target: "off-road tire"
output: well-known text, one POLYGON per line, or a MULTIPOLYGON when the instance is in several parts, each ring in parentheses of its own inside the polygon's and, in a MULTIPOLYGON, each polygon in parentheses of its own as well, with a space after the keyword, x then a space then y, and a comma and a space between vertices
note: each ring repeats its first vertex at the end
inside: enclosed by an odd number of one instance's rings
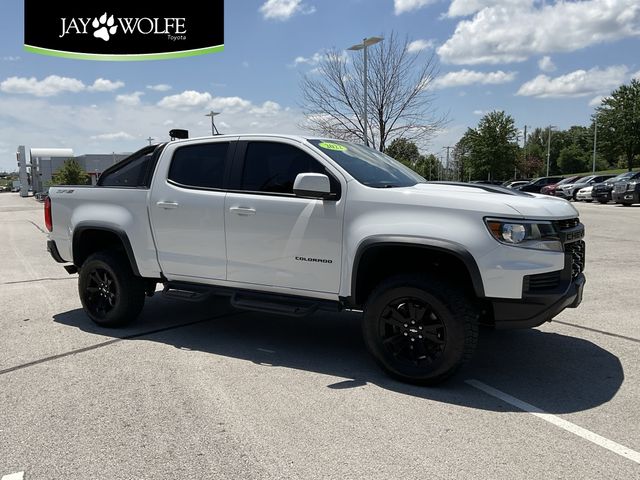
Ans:
POLYGON ((423 385, 431 385, 441 382, 454 374, 461 365, 472 357, 478 340, 478 315, 477 310, 464 292, 457 288, 424 276, 409 274, 392 277, 380 283, 370 295, 365 305, 362 325, 365 344, 379 365, 391 376, 405 382, 423 385))
POLYGON ((111 328, 124 326, 135 320, 139 315, 144 305, 145 297, 145 284, 143 279, 135 276, 125 256, 115 252, 98 252, 89 256, 80 268, 78 285, 80 298, 84 309, 88 316, 98 325, 111 328))

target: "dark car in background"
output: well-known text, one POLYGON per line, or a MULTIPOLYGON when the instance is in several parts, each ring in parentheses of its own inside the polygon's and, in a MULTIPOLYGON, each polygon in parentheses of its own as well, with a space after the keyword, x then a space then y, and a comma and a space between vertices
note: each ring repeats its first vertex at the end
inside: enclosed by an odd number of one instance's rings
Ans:
POLYGON ((556 190, 555 195, 568 200, 572 200, 576 201, 577 192, 581 189, 602 182, 614 176, 615 175, 606 174, 608 175, 592 175, 584 177, 573 183, 567 183, 556 190))
POLYGON ((577 176, 570 176, 556 183, 552 184, 546 186, 541 189, 540 193, 549 195, 554 196, 557 189, 558 188, 566 184, 576 181, 583 177, 577 176))
POLYGON ((612 200, 625 206, 640 203, 640 172, 635 172, 634 175, 626 179, 618 181, 614 184, 612 194, 612 200))
POLYGON ((514 188, 515 190, 519 190, 525 192, 536 193, 540 193, 541 189, 546 186, 558 183, 559 181, 563 180, 563 177, 540 177, 533 180, 527 184, 514 188))
POLYGON ((600 183, 594 184, 592 192, 592 199, 602 204, 606 204, 612 200, 612 191, 616 183, 629 180, 640 172, 626 172, 600 183))

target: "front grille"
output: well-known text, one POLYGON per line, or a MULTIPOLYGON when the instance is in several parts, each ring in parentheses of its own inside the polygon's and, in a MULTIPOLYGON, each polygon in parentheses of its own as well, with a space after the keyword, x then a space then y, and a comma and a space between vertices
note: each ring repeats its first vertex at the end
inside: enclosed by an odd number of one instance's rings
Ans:
POLYGON ((571 256, 571 275, 574 280, 584 269, 585 265, 585 255, 586 247, 584 241, 580 240, 575 242, 565 244, 565 252, 571 256))
POLYGON ((627 184, 623 183, 621 184, 615 184, 614 188, 614 192, 617 193, 622 193, 626 191, 627 189, 627 184))
POLYGON ((579 219, 577 218, 571 218, 573 219, 561 220, 557 221, 557 225, 560 230, 564 230, 576 227, 579 223, 579 219))
POLYGON ((533 275, 525 276, 524 281, 523 288, 525 292, 535 293, 540 291, 555 290, 560 284, 562 271, 555 271, 557 272, 552 272, 533 275))

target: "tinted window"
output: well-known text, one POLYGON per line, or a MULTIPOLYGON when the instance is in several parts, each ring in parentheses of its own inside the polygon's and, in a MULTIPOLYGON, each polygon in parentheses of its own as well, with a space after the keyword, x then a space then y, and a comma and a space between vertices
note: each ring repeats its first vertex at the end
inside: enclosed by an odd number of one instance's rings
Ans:
POLYGON ((359 182, 370 187, 383 188, 412 186, 418 183, 424 183, 426 180, 396 160, 372 148, 341 141, 337 143, 331 141, 317 140, 308 140, 336 162, 359 182))
POLYGON ((209 143, 189 146, 178 148, 174 154, 168 175, 168 179, 178 184, 186 186, 209 188, 222 188, 229 143, 209 143))
POLYGON ((242 177, 242 190, 281 193, 293 193, 293 186, 296 176, 301 173, 320 173, 327 174, 326 169, 312 157, 301 150, 291 145, 273 142, 250 142, 247 147, 242 177))
POLYGON ((99 184, 102 186, 129 187, 140 187, 145 186, 147 170, 152 162, 153 152, 151 152, 129 160, 123 161, 123 165, 112 171, 104 173, 100 178, 99 184))

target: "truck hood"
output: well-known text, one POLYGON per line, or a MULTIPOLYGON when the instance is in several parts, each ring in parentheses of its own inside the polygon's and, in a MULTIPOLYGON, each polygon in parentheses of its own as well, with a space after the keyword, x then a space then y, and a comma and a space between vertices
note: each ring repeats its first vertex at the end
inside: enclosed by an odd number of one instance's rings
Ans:
POLYGON ((525 218, 544 219, 559 219, 574 218, 578 216, 578 211, 566 200, 545 195, 519 192, 500 187, 488 185, 457 183, 425 183, 400 189, 411 192, 407 197, 415 197, 416 201, 420 201, 430 205, 439 205, 452 207, 463 206, 480 211, 485 211, 487 215, 498 214, 519 215, 525 218))

